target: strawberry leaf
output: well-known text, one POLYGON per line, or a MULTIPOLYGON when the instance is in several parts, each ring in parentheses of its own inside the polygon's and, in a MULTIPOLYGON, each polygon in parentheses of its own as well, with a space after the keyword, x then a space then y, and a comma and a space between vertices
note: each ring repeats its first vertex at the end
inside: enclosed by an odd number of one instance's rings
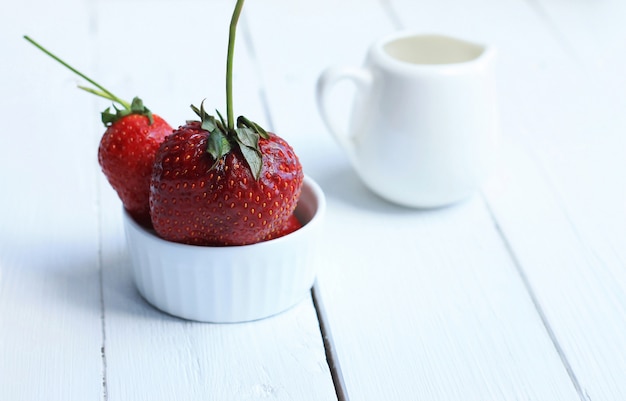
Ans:
POLYGON ((231 151, 231 145, 228 139, 224 133, 220 129, 215 129, 210 132, 208 139, 207 148, 207 152, 212 156, 215 161, 211 169, 215 167, 219 161, 221 159, 231 151))
POLYGON ((212 132, 217 129, 217 125, 214 117, 205 112, 204 105, 204 99, 201 103, 199 112, 192 104, 192 107, 196 113, 200 116, 201 120, 201 128, 210 132, 212 132))
POLYGON ((252 130, 248 128, 236 128, 235 131, 238 142, 243 145, 250 147, 254 149, 258 149, 259 134, 252 130))
POLYGON ((259 147, 259 142, 260 134, 252 128, 245 127, 235 128, 235 137, 244 158, 248 164, 255 179, 258 180, 262 169, 262 154, 259 147))
POLYGON ((205 111, 204 106, 204 100, 199 109, 193 104, 190 106, 195 113, 200 117, 201 123, 201 128, 207 131, 212 132, 216 130, 219 130, 226 134, 226 130, 223 124, 223 119, 220 123, 214 116, 210 115, 205 111))
POLYGON ((101 114, 101 119, 102 123, 106 126, 109 126, 114 123, 118 119, 117 115, 120 111, 118 109, 118 113, 114 113, 110 112, 110 107, 106 108, 101 114))
POLYGON ((218 110, 217 109, 215 110, 223 126, 226 127, 227 125, 226 120, 225 122, 224 118, 218 110))
POLYGON ((217 120, 212 116, 210 115, 204 115, 206 116, 202 118, 201 127, 201 128, 210 132, 217 131, 221 131, 217 128, 219 128, 217 120))
MULTIPOLYGON (((192 104, 191 103, 190 107, 198 117, 203 118, 203 115, 200 109, 198 109, 198 107, 192 104)), ((201 106, 202 108, 202 103, 201 106)))
POLYGON ((239 147, 244 158, 248 164, 255 180, 258 180, 260 176, 262 168, 262 155, 260 150, 248 146, 242 145, 239 147))
POLYGON ((142 100, 138 97, 134 97, 131 103, 130 112, 129 114, 138 114, 146 116, 149 120, 151 126, 154 122, 153 116, 151 111, 144 105, 142 100))
POLYGON ((116 105, 112 104, 113 108, 115 109, 115 113, 111 112, 109 107, 101 113, 101 120, 105 126, 109 126, 127 115, 131 114, 131 109, 118 109, 116 105))
POLYGON ((201 128, 210 132, 216 131, 217 130, 217 126, 216 121, 213 116, 206 116, 208 117, 202 119, 201 128))
POLYGON ((237 127, 241 128, 245 127, 249 128, 258 134, 265 139, 269 139, 269 134, 258 124, 250 120, 243 116, 239 116, 237 119, 237 127))

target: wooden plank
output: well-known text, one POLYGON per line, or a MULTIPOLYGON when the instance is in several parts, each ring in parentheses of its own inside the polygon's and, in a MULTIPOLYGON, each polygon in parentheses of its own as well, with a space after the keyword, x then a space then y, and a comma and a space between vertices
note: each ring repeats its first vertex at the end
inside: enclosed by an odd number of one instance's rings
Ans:
MULTIPOLYGON (((316 315, 311 299, 278 316, 252 323, 220 325, 189 322, 165 315, 147 304, 139 295, 132 282, 122 229, 120 204, 104 181, 101 186, 102 196, 104 297, 105 301, 107 391, 109 400, 136 400, 177 399, 184 395, 184 400, 244 400, 248 399, 305 400, 330 400, 336 398, 316 315)), ((225 114, 225 105, 223 91, 228 24, 233 5, 231 1, 213 2, 169 2, 151 3, 148 9, 143 2, 122 4, 126 13, 118 14, 109 2, 98 9, 101 65, 107 81, 117 81, 133 95, 137 93, 148 99, 153 110, 163 115, 175 126, 195 117, 189 108, 189 103, 199 104, 205 96, 207 110, 217 107, 225 114), (159 59, 153 61, 154 45, 137 49, 135 44, 123 42, 123 37, 140 35, 151 38, 152 43, 160 47, 159 59), (118 52, 126 53, 136 69, 118 67, 104 57, 118 52), (132 22, 137 18, 152 22, 135 29, 132 22), (159 68, 148 68, 152 62, 159 62, 159 68), (118 32, 118 26, 127 26, 129 30, 118 32), (170 21, 179 21, 185 26, 174 24, 170 21)), ((238 41, 235 64, 235 112, 267 124, 258 93, 257 75, 249 60, 242 34, 238 41)))
MULTIPOLYGON (((501 219, 519 257, 527 266, 529 280, 533 285, 580 385, 581 393, 589 399, 622 399, 626 397, 626 384, 622 378, 626 368, 626 351, 621 343, 626 326, 626 284, 624 239, 626 234, 626 186, 622 185, 626 163, 624 159, 626 120, 623 110, 626 106, 626 95, 617 89, 626 82, 623 73, 626 64, 623 39, 626 8, 623 2, 609 1, 596 4, 562 4, 536 1, 537 14, 546 20, 555 42, 554 53, 560 48, 565 55, 550 63, 560 74, 542 74, 528 84, 533 91, 551 83, 558 86, 558 92, 544 93, 545 102, 552 108, 535 110, 532 121, 526 126, 528 139, 525 144, 539 169, 531 177, 542 180, 547 187, 527 198, 530 205, 548 214, 551 221, 561 222, 540 230, 529 221, 520 221, 518 215, 511 213, 510 201, 500 203, 496 212, 507 217, 501 219), (566 104, 560 99, 571 99, 566 104)), ((510 176, 529 175, 516 169, 510 176)))
POLYGON ((93 116, 89 96, 76 90, 74 76, 22 39, 22 35, 29 34, 82 68, 91 66, 93 54, 90 50, 90 11, 85 1, 62 0, 54 3, 39 2, 34 9, 32 2, 13 2, 4 5, 0 17, 0 52, 3 56, 0 72, 2 123, 0 170, 2 193, 0 200, 0 400, 96 400, 102 398, 101 323, 100 273, 95 189, 97 162, 94 156, 93 116))
POLYGON ((553 145, 544 151, 537 147, 546 169, 554 175, 565 206, 594 247, 607 247, 601 253, 606 257, 615 252, 624 255, 619 244, 626 230, 626 214, 623 205, 626 198, 626 186, 610 184, 623 180, 623 169, 626 164, 622 154, 626 146, 626 138, 623 134, 626 124, 626 118, 623 111, 626 104, 626 92, 614 89, 624 86, 626 82, 623 72, 626 67, 626 44, 622 39, 626 30, 622 22, 626 14, 626 4, 618 1, 608 1, 594 5, 581 3, 569 8, 542 2, 538 7, 555 30, 555 35, 569 51, 570 61, 584 79, 574 84, 575 77, 568 76, 562 84, 565 88, 563 96, 573 96, 575 108, 567 109, 568 120, 558 130, 550 126, 550 137, 554 137, 554 143, 560 141, 564 142, 560 149, 553 145), (557 151, 566 153, 569 157, 558 157, 557 151))
MULTIPOLYGON (((519 263, 530 288, 548 324, 582 399, 621 399, 624 393, 623 374, 626 361, 622 346, 624 327, 624 283, 623 264, 610 243, 604 247, 596 245, 593 234, 583 228, 569 211, 560 193, 556 192, 553 178, 536 159, 536 155, 521 146, 507 149, 508 166, 500 172, 500 178, 485 188, 485 193, 519 263), (520 211, 520 198, 525 204, 520 211)), ((617 240, 609 230, 603 234, 617 240)))
MULTIPOLYGON (((502 62, 499 84, 508 96, 502 99, 504 130, 508 140, 499 174, 485 189, 485 195, 514 254, 529 288, 546 322, 581 399, 623 399, 626 395, 622 372, 626 371, 626 355, 621 344, 626 327, 624 290, 625 284, 623 241, 626 234, 626 187, 615 183, 623 182, 626 117, 622 111, 626 103, 624 94, 613 89, 624 79, 622 72, 626 64, 622 51, 624 4, 617 2, 562 4, 551 2, 485 2, 471 5, 488 11, 481 20, 462 28, 448 20, 436 28, 452 30, 496 43, 501 49, 502 62)), ((416 18, 418 8, 407 2, 398 2, 398 13, 413 26, 428 22, 416 18)), ((443 3, 427 11, 433 21, 445 21, 451 3, 443 3)))
MULTIPOLYGON (((262 5, 250 4, 248 17, 256 55, 261 67, 275 129, 295 143, 309 173, 321 183, 329 198, 326 235, 326 263, 320 275, 317 289, 338 371, 350 399, 366 400, 533 399, 572 400, 578 397, 575 389, 509 253, 480 196, 453 207, 428 211, 409 210, 388 204, 366 190, 326 132, 317 116, 313 97, 316 78, 326 66, 337 63, 361 64, 367 47, 374 39, 395 29, 394 22, 419 17, 420 30, 435 29, 438 20, 418 3, 402 4, 406 9, 374 2, 292 2, 287 7, 281 1, 268 1, 262 5), (273 9, 280 6, 287 15, 280 24, 265 24, 272 16, 273 9), (273 42, 276 37, 283 37, 280 48, 273 42)), ((458 12, 468 30, 482 20, 481 8, 468 6, 459 11, 447 3, 440 11, 458 12)), ((441 21, 456 21, 449 15, 441 21)))

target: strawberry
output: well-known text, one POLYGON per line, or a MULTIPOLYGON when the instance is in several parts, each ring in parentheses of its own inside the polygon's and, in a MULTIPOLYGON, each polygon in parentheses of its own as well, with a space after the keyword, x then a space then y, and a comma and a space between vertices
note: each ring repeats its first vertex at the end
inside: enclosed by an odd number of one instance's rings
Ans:
POLYGON ((302 227, 301 223, 295 215, 296 214, 292 214, 288 219, 284 225, 276 233, 265 238, 265 240, 269 240, 274 238, 278 238, 294 232, 302 227))
POLYGON ((256 173, 242 150, 245 146, 238 142, 233 131, 225 135, 217 126, 225 127, 218 123, 214 130, 203 129, 203 124, 197 120, 179 128, 163 142, 157 153, 152 177, 150 203, 153 227, 160 236, 167 240, 189 244, 218 246, 250 244, 282 236, 298 228, 291 218, 301 191, 303 179, 302 167, 292 148, 282 139, 271 132, 258 137, 258 148, 263 160, 256 173), (226 153, 212 154, 211 145, 217 137, 225 140, 232 148, 226 153))
POLYGON ((25 39, 64 66, 96 87, 96 89, 88 87, 78 86, 83 90, 114 102, 115 112, 111 112, 109 107, 102 114, 102 121, 107 128, 100 142, 98 153, 98 160, 104 174, 111 185, 116 191, 126 209, 140 224, 150 225, 149 204, 150 181, 155 152, 166 136, 172 133, 172 129, 167 122, 144 106, 142 100, 136 96, 131 103, 121 99, 53 54, 29 37, 24 35, 25 39))
POLYGON ((191 106, 201 121, 192 121, 180 127, 162 143, 156 155, 151 184, 150 205, 153 227, 160 236, 167 240, 189 244, 219 246, 252 244, 284 235, 298 228, 299 224, 293 215, 303 184, 302 166, 290 145, 276 134, 267 132, 257 124, 242 116, 235 123, 232 108, 232 65, 236 27, 244 1, 238 0, 230 23, 226 76, 227 121, 218 112, 219 120, 204 111, 204 104, 199 108, 191 106))
MULTIPOLYGON (((140 111, 134 111, 118 118, 111 119, 101 140, 98 151, 98 160, 103 172, 110 184, 116 191, 126 209, 135 220, 144 225, 149 226, 151 221, 149 204, 150 182, 156 152, 164 138, 172 133, 172 129, 167 122, 157 115, 148 115, 140 111)), ((133 106, 139 108, 140 99, 134 98, 133 106)))

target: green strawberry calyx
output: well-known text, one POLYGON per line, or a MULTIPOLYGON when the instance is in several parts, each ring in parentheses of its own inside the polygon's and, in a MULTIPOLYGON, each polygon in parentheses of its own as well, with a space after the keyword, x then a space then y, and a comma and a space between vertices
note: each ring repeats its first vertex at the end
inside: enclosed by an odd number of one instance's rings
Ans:
POLYGON ((204 101, 198 110, 197 106, 191 105, 192 110, 201 118, 201 128, 209 132, 207 147, 207 152, 213 157, 214 163, 211 169, 215 168, 221 159, 233 150, 234 147, 238 148, 246 161, 250 169, 255 180, 259 179, 262 169, 262 153, 259 147, 259 142, 260 138, 269 139, 269 134, 259 125, 243 116, 238 116, 235 128, 230 128, 220 113, 216 110, 218 118, 208 114, 204 109, 204 101))
POLYGON ((80 77, 92 84, 95 88, 78 85, 78 88, 95 95, 112 101, 116 113, 110 112, 110 107, 101 113, 102 121, 107 127, 125 116, 132 114, 138 114, 146 116, 149 119, 150 125, 154 122, 153 116, 150 110, 143 105, 143 101, 137 97, 130 103, 118 97, 108 90, 52 53, 41 45, 25 34, 23 39, 25 39, 36 47, 80 77), (122 107, 120 109, 115 105, 116 103, 122 107))
MULTIPOLYGON (((133 114, 137 114, 145 116, 148 118, 150 125, 153 125, 154 119, 151 111, 144 105, 142 100, 138 97, 134 97, 129 107, 124 107, 121 109, 117 108, 114 102, 113 106, 115 113, 111 112, 110 107, 104 110, 101 114, 101 119, 105 126, 109 126, 124 117, 133 114)), ((82 87, 79 88, 87 90, 82 87)))

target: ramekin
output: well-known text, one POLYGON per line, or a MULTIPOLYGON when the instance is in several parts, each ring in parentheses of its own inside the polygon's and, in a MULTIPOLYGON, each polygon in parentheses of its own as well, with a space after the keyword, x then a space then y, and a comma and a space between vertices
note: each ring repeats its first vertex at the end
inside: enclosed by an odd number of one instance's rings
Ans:
POLYGON ((131 261, 134 281, 141 295, 153 306, 164 312, 185 319, 204 322, 227 323, 251 321, 265 318, 287 310, 308 296, 315 279, 322 222, 326 206, 325 196, 319 185, 306 175, 295 214, 304 226, 289 235, 252 245, 220 247, 207 247, 181 244, 167 241, 157 236, 155 232, 136 223, 125 210, 123 218, 128 249, 131 261))

